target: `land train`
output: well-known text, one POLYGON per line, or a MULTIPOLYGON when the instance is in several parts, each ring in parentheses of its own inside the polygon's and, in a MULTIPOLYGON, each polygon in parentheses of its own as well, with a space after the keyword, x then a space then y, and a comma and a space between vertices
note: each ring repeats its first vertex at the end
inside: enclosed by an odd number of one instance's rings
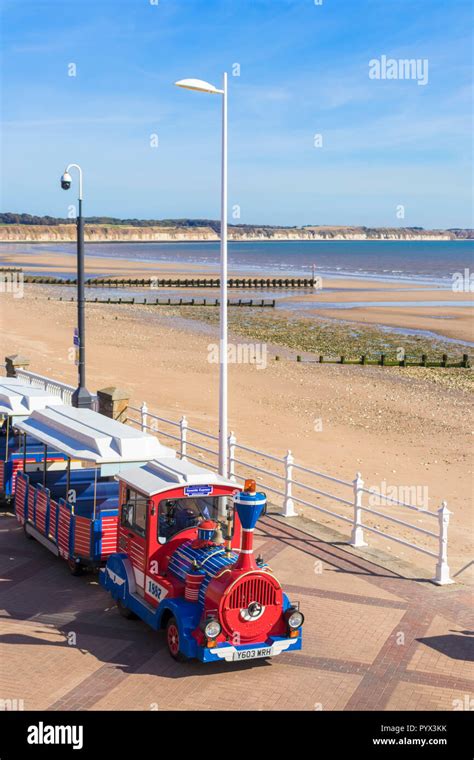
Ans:
POLYGON ((235 482, 181 458, 153 437, 90 410, 56 406, 33 411, 31 415, 14 423, 19 436, 43 447, 43 463, 36 473, 19 470, 16 475, 15 514, 28 536, 36 539, 53 553, 67 561, 75 576, 88 567, 99 571, 99 584, 112 595, 122 616, 140 618, 156 630, 165 629, 169 654, 177 660, 197 659, 203 662, 234 662, 269 657, 301 648, 303 616, 298 603, 290 600, 264 559, 253 555, 253 529, 267 502, 264 494, 257 491, 255 481, 249 479, 242 490, 235 482))
POLYGON ((15 488, 15 512, 26 533, 46 546, 50 551, 68 562, 71 572, 78 575, 87 567, 97 570, 116 548, 118 539, 119 487, 116 475, 128 467, 136 466, 156 457, 174 458, 175 454, 173 450, 160 444, 158 439, 89 409, 78 409, 68 406, 54 406, 33 411, 30 416, 15 423, 15 428, 20 437, 19 450, 20 466, 16 473, 15 488), (42 461, 31 471, 26 463, 32 445, 42 450, 42 461))

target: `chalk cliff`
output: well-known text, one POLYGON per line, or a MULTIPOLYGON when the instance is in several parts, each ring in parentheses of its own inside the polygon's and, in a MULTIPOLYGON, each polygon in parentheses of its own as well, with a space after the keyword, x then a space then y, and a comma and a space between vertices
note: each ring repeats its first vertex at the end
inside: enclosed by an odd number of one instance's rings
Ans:
MULTIPOLYGON (((415 228, 377 228, 332 226, 280 227, 272 227, 243 225, 229 227, 229 239, 237 241, 360 240, 449 240, 472 237, 472 230, 427 230, 415 228)), ((146 226, 91 224, 85 224, 85 240, 92 242, 182 242, 219 241, 218 232, 210 226, 146 226)), ((0 242, 15 242, 50 243, 71 242, 75 240, 76 234, 75 224, 41 225, 7 224, 0 226, 0 242)))

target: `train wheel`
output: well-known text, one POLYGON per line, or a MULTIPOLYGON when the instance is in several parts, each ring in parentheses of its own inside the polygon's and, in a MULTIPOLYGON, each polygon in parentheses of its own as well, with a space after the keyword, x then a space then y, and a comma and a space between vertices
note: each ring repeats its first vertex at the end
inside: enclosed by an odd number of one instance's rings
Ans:
POLYGON ((169 619, 166 628, 166 632, 168 651, 172 658, 180 662, 184 662, 188 659, 180 650, 180 637, 178 625, 176 619, 173 617, 169 619))
POLYGON ((81 575, 83 570, 83 569, 82 565, 78 562, 77 563, 74 559, 70 558, 69 560, 68 558, 68 565, 71 575, 75 576, 76 577, 81 575))
POLYGON ((118 610, 121 616, 122 616, 127 619, 137 619, 137 615, 131 610, 124 605, 121 601, 122 600, 117 600, 116 602, 118 610))

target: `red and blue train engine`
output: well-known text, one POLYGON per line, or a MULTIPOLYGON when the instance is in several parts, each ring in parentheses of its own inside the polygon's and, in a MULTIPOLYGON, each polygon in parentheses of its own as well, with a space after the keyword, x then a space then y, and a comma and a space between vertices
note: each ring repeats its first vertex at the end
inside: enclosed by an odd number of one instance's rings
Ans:
POLYGON ((163 459, 120 474, 121 498, 118 552, 109 558, 99 577, 100 582, 114 597, 121 613, 128 617, 137 616, 156 629, 165 629, 169 654, 178 661, 195 658, 204 662, 232 662, 271 657, 283 652, 301 649, 303 616, 297 603, 291 603, 275 576, 263 560, 254 556, 253 537, 255 526, 266 505, 265 494, 256 492, 254 481, 247 481, 243 492, 234 483, 183 460, 163 459))

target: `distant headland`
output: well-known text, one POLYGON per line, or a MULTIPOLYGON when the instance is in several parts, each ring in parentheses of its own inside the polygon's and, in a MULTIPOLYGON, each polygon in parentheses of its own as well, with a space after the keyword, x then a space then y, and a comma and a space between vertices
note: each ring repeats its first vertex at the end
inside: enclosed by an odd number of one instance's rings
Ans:
MULTIPOLYGON (((378 240, 413 240, 442 241, 474 239, 474 230, 465 228, 436 229, 427 230, 421 227, 380 227, 319 225, 287 226, 231 224, 228 230, 229 240, 235 241, 378 240)), ((122 219, 110 217, 85 217, 85 239, 90 242, 186 242, 219 241, 220 221, 206 219, 172 219, 154 220, 122 219)), ((0 242, 38 242, 71 242, 75 240, 75 219, 69 219, 7 212, 0 214, 0 242)))

